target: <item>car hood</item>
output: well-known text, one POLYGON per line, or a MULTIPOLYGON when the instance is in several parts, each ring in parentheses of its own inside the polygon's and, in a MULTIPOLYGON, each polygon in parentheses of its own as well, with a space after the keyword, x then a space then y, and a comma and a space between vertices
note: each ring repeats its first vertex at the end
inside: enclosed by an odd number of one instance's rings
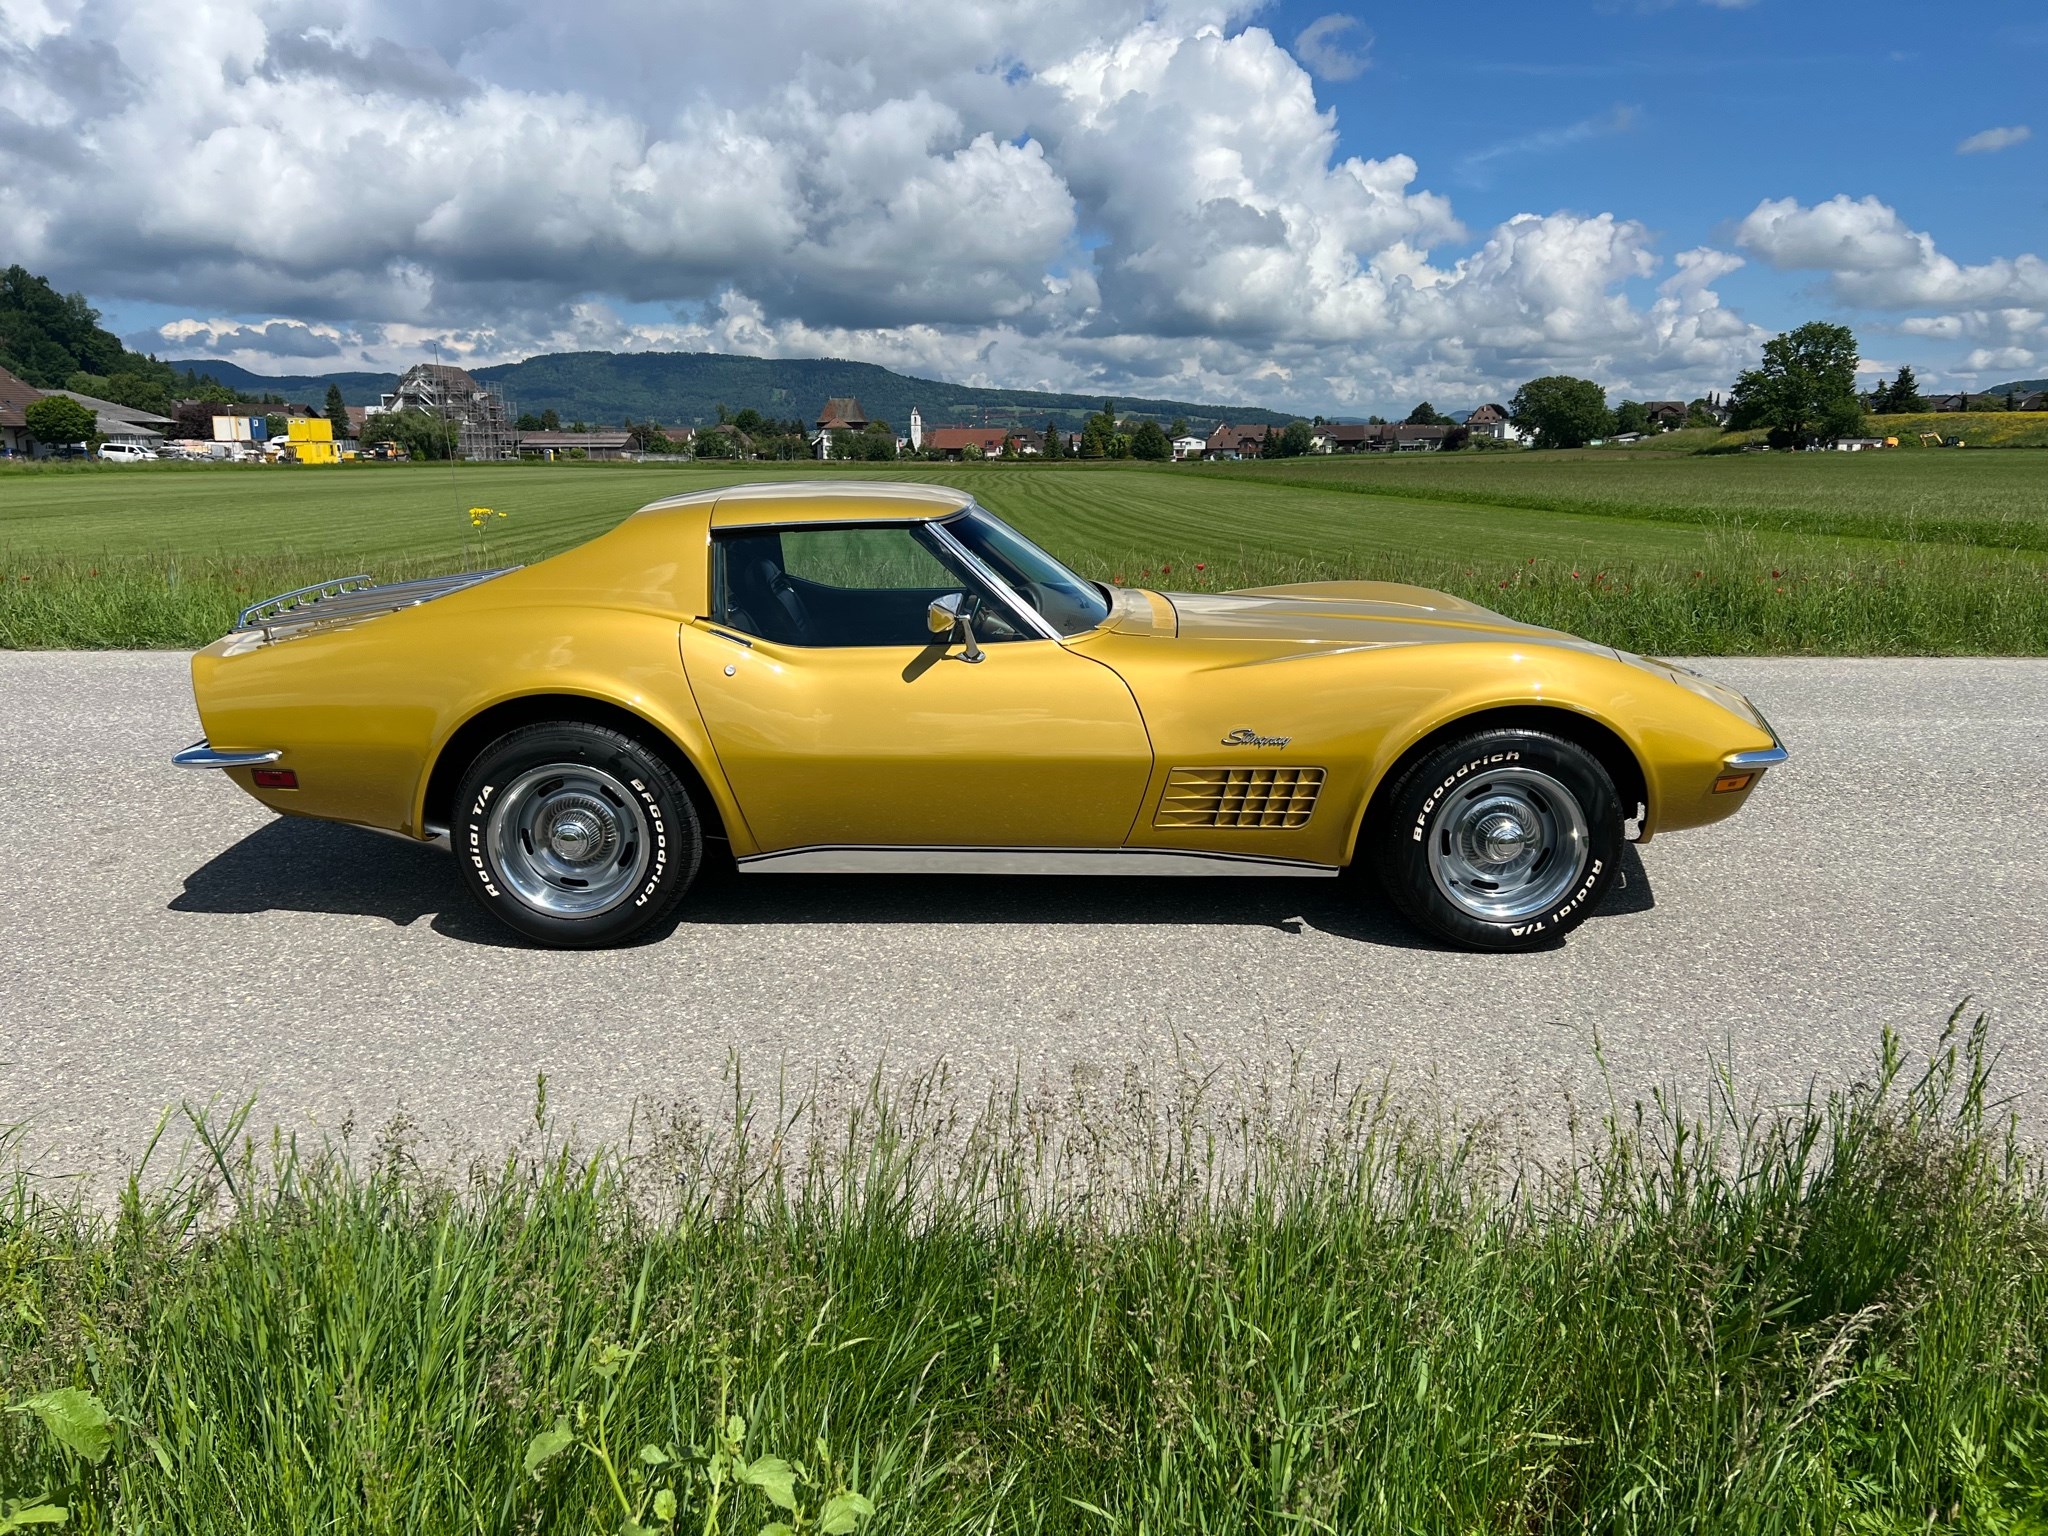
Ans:
MULTIPOLYGON (((1146 594, 1156 633, 1170 634, 1181 640, 1267 641, 1320 648, 1505 641, 1562 647, 1613 657, 1613 650, 1556 630, 1522 623, 1450 594, 1392 582, 1329 582, 1265 588, 1219 594, 1146 594), (1158 611, 1161 606, 1170 608, 1170 630, 1158 611)), ((1130 604, 1131 629, 1146 618, 1130 604)))

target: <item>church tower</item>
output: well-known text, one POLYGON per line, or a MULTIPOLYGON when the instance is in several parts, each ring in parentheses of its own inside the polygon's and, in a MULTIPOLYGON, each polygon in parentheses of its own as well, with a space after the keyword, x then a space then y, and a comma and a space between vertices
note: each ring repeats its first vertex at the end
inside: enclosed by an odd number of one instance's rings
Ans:
POLYGON ((921 451, 923 431, 921 414, 918 408, 913 404, 909 417, 909 441, 912 451, 921 451))

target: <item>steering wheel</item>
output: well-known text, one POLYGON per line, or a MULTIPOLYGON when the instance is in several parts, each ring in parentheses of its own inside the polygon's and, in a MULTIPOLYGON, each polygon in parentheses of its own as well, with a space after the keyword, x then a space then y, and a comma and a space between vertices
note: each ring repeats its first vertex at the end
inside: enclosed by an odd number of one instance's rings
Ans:
POLYGON ((969 622, 979 635, 1005 639, 1023 638, 1015 619, 1006 608, 989 601, 980 593, 969 591, 966 611, 969 622))

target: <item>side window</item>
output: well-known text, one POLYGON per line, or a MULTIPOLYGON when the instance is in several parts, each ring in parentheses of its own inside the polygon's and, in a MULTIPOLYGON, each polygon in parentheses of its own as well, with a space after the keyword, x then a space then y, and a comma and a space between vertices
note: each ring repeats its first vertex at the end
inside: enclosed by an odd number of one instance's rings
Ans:
POLYGON ((943 592, 957 589, 957 580, 907 527, 855 527, 851 528, 808 528, 783 531, 781 539, 785 573, 815 585, 843 590, 943 592))
POLYGON ((961 591, 970 596, 977 639, 985 642, 1022 638, 1009 615, 985 598, 978 584, 953 569, 910 526, 796 526, 773 530, 748 530, 714 537, 717 619, 739 631, 782 644, 816 647, 928 646, 935 642, 925 619, 932 600, 961 591))

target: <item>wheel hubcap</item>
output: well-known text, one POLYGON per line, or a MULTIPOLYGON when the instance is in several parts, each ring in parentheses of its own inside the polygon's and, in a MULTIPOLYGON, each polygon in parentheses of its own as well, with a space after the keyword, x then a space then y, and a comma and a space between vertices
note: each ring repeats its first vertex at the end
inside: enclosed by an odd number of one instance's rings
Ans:
POLYGON ((598 915, 625 900, 643 881, 651 853, 634 793, 610 773, 587 764, 548 764, 524 772, 505 787, 490 812, 485 833, 491 859, 503 882, 531 907, 556 916, 585 917, 598 915))
POLYGON ((1561 782, 1539 771, 1517 767, 1497 769, 1474 775, 1454 789, 1439 812, 1429 850, 1429 869, 1440 892, 1461 910, 1488 922, 1509 923, 1532 920, 1566 896, 1582 877, 1590 856, 1587 823, 1577 799, 1561 782))
POLYGON ((1484 859, 1495 864, 1505 864, 1518 857, 1530 840, 1529 830, 1511 813, 1497 812, 1487 816, 1478 829, 1478 844, 1484 859))

